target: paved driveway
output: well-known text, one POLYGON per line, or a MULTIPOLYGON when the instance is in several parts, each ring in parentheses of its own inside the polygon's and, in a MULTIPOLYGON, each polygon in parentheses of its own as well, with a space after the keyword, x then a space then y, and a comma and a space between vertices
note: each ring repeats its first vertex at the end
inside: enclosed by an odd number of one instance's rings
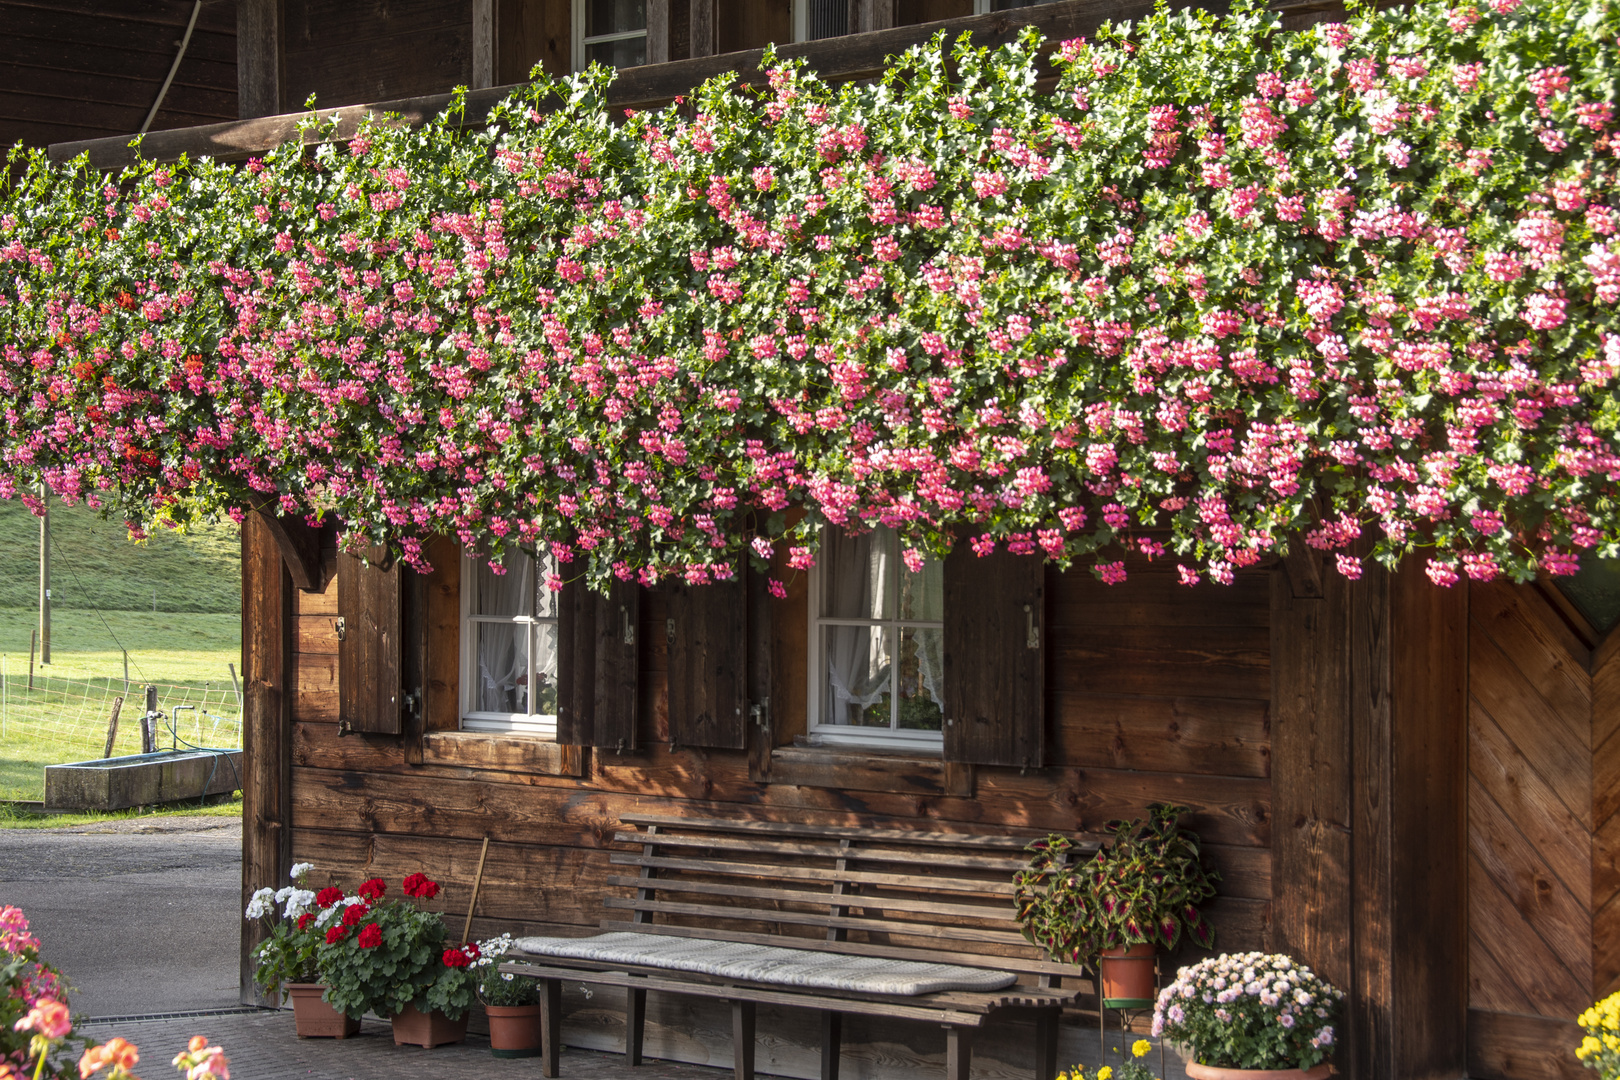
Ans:
POLYGON ((0 829, 0 903, 22 907, 41 942, 43 958, 66 974, 76 988, 70 999, 75 1012, 102 1017, 227 1008, 237 1005, 241 831, 240 820, 227 818, 156 818, 54 830, 0 829))

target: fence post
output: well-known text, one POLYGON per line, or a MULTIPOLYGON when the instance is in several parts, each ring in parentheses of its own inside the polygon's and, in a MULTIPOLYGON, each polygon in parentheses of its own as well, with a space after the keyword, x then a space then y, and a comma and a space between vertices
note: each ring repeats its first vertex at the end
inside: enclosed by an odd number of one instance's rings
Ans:
POLYGON ((29 667, 28 688, 31 692, 34 688, 34 678, 33 674, 38 631, 36 627, 31 633, 29 667))
POLYGON ((156 752, 157 687, 149 684, 145 689, 145 703, 146 709, 142 724, 142 754, 156 752))
POLYGON ((6 737, 7 708, 7 696, 6 678, 7 658, 6 654, 0 654, 0 741, 6 737))
POLYGON ((126 698, 129 693, 129 667, 127 649, 121 649, 123 658, 123 693, 126 698))
POLYGON ((240 682, 234 668, 234 663, 228 663, 228 669, 230 673, 233 686, 238 706, 239 714, 243 708, 243 695, 240 682))
POLYGON ((120 711, 124 700, 123 696, 116 696, 113 701, 109 717, 107 733, 103 758, 110 758, 115 745, 120 711))

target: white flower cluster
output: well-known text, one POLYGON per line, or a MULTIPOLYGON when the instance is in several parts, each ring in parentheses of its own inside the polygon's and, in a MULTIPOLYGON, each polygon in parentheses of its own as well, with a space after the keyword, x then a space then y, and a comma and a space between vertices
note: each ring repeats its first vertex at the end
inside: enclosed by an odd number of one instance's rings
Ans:
POLYGON ((302 876, 314 869, 314 864, 307 862, 300 862, 293 865, 289 873, 289 878, 296 882, 301 882, 302 876))
MULTIPOLYGON (((471 967, 494 966, 500 959, 514 947, 514 940, 510 932, 476 943, 480 955, 472 962, 471 967)), ((502 980, 509 982, 516 977, 509 973, 502 973, 502 980)))
POLYGON ((267 887, 258 890, 253 894, 245 910, 245 918, 252 920, 259 919, 273 912, 276 900, 275 892, 267 887))
POLYGON ((292 887, 284 887, 275 893, 275 902, 283 904, 283 916, 288 919, 296 919, 314 907, 316 894, 312 890, 292 887))

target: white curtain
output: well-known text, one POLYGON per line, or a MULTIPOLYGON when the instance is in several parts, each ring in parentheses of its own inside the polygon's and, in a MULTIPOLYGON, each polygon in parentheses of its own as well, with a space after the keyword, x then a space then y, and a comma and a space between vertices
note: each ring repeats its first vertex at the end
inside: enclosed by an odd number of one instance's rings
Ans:
MULTIPOLYGON (((851 618, 874 618, 889 614, 885 609, 894 561, 880 532, 851 537, 840 529, 829 529, 823 543, 823 558, 829 576, 824 601, 828 616, 851 618)), ((892 658, 881 627, 833 626, 825 630, 831 712, 825 722, 841 724, 853 723, 852 708, 863 710, 878 702, 889 689, 892 658)), ((881 726, 889 726, 885 717, 881 726)))
MULTIPOLYGON (((479 674, 476 710, 502 713, 528 713, 528 662, 529 624, 479 622, 477 648, 479 674)), ((484 563, 477 564, 477 614, 507 616, 532 615, 535 569, 533 560, 521 552, 513 551, 505 559, 506 573, 498 576, 484 563)))

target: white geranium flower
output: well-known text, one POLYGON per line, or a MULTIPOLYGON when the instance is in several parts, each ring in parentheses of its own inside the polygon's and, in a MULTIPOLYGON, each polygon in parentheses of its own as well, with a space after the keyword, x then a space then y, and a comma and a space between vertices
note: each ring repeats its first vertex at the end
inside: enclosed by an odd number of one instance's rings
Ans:
POLYGON ((314 869, 314 864, 307 862, 294 863, 289 874, 290 879, 297 881, 305 874, 314 869))
POLYGON ((314 907, 315 903, 315 894, 312 890, 294 889, 284 898, 284 904, 283 913, 285 918, 296 919, 314 907))
POLYGON ((272 889, 262 887, 253 894, 245 911, 246 919, 260 919, 274 910, 275 895, 272 889))

